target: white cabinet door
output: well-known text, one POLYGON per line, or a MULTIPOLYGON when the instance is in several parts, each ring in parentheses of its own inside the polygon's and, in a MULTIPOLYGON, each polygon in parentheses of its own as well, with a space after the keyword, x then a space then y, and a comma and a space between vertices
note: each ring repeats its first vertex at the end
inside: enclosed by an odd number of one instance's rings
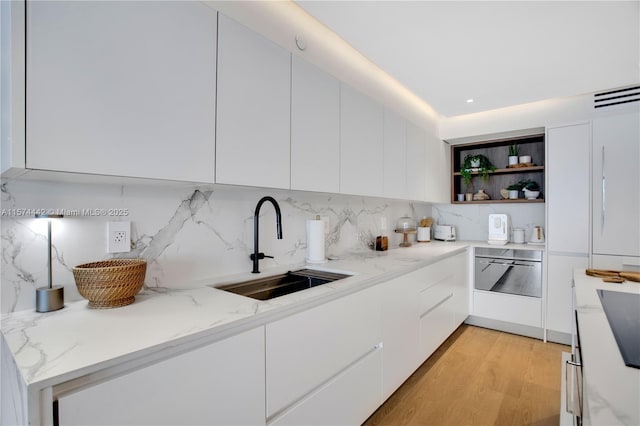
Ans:
POLYGON ((467 253, 462 253, 434 264, 420 271, 422 275, 419 293, 417 297, 419 325, 419 356, 421 362, 431 355, 438 347, 460 324, 468 316, 467 253))
POLYGON ((293 55, 292 61, 291 126, 291 189, 338 193, 340 181, 340 82, 332 76, 297 56, 293 55))
POLYGON ((383 196, 383 122, 384 118, 383 107, 346 84, 341 83, 341 127, 340 188, 340 192, 346 194, 376 196, 383 196))
POLYGON ((640 157, 640 113, 629 114, 600 118, 593 120, 593 253, 628 256, 640 256, 640 169, 638 165, 640 157))
POLYGON ((473 293, 473 315, 486 318, 513 323, 527 325, 538 328, 542 327, 542 298, 522 296, 504 293, 475 290, 473 293))
POLYGON ((407 198, 407 162, 406 121, 401 117, 386 108, 384 111, 384 169, 383 184, 384 188, 383 192, 385 197, 403 199, 407 198))
POLYGON ((594 268, 603 269, 608 269, 632 271, 640 272, 640 257, 635 256, 624 256, 602 255, 592 255, 592 262, 591 266, 594 268))
POLYGON ((425 130, 409 122, 407 124, 407 150, 406 171, 407 193, 408 198, 412 200, 424 201, 426 197, 426 169, 427 165, 426 158, 426 149, 427 139, 425 130))
POLYGON ((547 248, 549 252, 570 253, 589 253, 589 234, 590 224, 589 220, 590 200, 590 127, 588 123, 551 128, 547 129, 547 157, 546 164, 547 182, 545 195, 548 215, 547 228, 547 248))
POLYGON ((383 399, 387 399, 415 370, 420 362, 418 354, 419 324, 418 306, 416 301, 424 272, 419 270, 382 284, 382 296, 384 301, 382 306, 383 326, 382 336, 384 345, 383 370, 383 399))
MULTIPOLYGON (((321 386, 377 347, 382 340, 381 303, 379 287, 373 287, 274 322, 266 325, 266 375, 267 397, 267 419, 290 408, 298 401, 307 398, 321 386)), ((380 405, 382 390, 380 386, 377 390, 377 400, 380 405)), ((358 411, 359 407, 353 406, 353 410, 358 411)), ((375 373, 381 376, 382 372, 379 370, 375 373)))
POLYGON ((466 320, 470 313, 470 300, 471 288, 469 280, 469 253, 465 252, 457 255, 448 260, 450 263, 449 268, 455 270, 455 275, 453 283, 454 297, 454 326, 456 328, 466 320))
POLYGON ((149 366, 122 376, 59 398, 59 425, 70 425, 257 425, 265 423, 264 328, 260 327, 210 345, 149 366))
POLYGON ((289 425, 293 426, 308 425, 356 425, 361 424, 381 405, 380 390, 382 385, 380 372, 382 365, 383 352, 381 346, 374 349, 362 359, 322 386, 308 397, 301 401, 268 424, 273 425, 289 425))
POLYGON ((450 178, 451 174, 450 167, 450 154, 449 145, 445 143, 432 133, 426 132, 426 150, 425 157, 426 161, 425 170, 425 200, 429 202, 438 203, 449 203, 451 193, 450 188, 451 182, 450 178))
POLYGON ((290 182, 290 53, 263 37, 221 14, 219 18, 218 51, 216 162, 216 183, 244 185, 289 189, 290 182))
POLYGON ((204 182, 213 182, 215 158, 215 134, 216 12, 200 2, 29 2, 27 9, 27 57, 26 112, 27 134, 26 164, 27 168, 99 174, 204 182))
POLYGON ((573 272, 574 268, 588 268, 589 258, 585 256, 567 256, 550 254, 547 259, 547 287, 546 310, 546 321, 545 328, 555 331, 570 334, 572 331, 572 290, 573 272))

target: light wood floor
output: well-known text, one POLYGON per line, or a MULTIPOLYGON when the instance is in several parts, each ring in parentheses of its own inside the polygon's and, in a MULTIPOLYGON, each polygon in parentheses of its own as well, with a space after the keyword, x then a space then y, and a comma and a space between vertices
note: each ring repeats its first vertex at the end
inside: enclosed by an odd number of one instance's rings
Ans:
POLYGON ((366 421, 364 426, 391 425, 559 425, 561 377, 561 352, 570 351, 570 347, 529 338, 467 325, 463 325, 366 421))

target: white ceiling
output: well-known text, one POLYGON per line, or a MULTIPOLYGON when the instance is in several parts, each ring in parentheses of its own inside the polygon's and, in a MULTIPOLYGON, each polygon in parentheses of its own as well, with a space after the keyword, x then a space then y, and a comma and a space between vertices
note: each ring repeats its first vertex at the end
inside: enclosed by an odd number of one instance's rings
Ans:
POLYGON ((444 116, 453 116, 488 110, 552 98, 577 95, 630 85, 640 84, 640 1, 296 1, 299 5, 429 104, 444 116))

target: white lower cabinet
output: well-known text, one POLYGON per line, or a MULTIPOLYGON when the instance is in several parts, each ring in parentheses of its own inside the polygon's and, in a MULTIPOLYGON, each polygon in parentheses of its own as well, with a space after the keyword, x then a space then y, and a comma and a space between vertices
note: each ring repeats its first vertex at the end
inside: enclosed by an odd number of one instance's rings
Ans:
POLYGON ((419 306, 418 310, 419 320, 419 345, 418 349, 421 361, 429 357, 466 318, 468 313, 467 254, 463 253, 437 263, 424 270, 426 276, 417 299, 419 306))
POLYGON ((357 398, 340 401, 345 413, 349 413, 351 417, 335 420, 342 424, 363 422, 381 402, 381 364, 370 360, 354 370, 367 367, 365 375, 377 376, 360 383, 361 372, 348 372, 373 352, 380 351, 382 325, 380 287, 376 286, 296 314, 266 325, 266 394, 268 423, 295 418, 299 415, 293 413, 299 408, 303 417, 328 415, 325 404, 327 396, 321 389, 326 386, 331 386, 333 392, 350 390, 349 394, 364 393, 368 395, 364 402, 357 398), (353 413, 362 413, 364 417, 353 419, 353 413), (376 384, 372 389, 370 379, 376 384))
POLYGON ((572 305, 572 293, 573 271, 576 268, 584 269, 588 268, 589 260, 587 256, 570 256, 549 254, 547 261, 547 286, 546 321, 545 328, 552 331, 570 334, 572 331, 572 322, 573 318, 572 305))
POLYGON ((53 388, 58 406, 57 425, 183 425, 196 424, 219 425, 333 425, 362 424, 468 316, 467 253, 461 253, 394 279, 274 321, 265 325, 90 386, 70 391, 74 383, 64 383, 53 388))
POLYGON ((269 424, 276 425, 355 425, 360 424, 374 412, 381 403, 380 392, 382 384, 380 372, 382 362, 383 352, 381 347, 376 347, 361 359, 294 406, 281 416, 269 424))
POLYGON ((542 328, 542 307, 541 298, 486 291, 475 290, 473 293, 473 315, 496 320, 542 328))
POLYGON ((58 398, 59 414, 59 425, 231 425, 264 425, 265 400, 264 326, 240 334, 67 395, 58 398))
POLYGON ((467 317, 469 312, 467 270, 467 253, 462 253, 395 279, 382 285, 383 303, 383 334, 384 350, 383 373, 383 398, 387 398, 408 378, 467 317))
POLYGON ((384 347, 383 370, 383 398, 387 399, 415 370, 421 361, 418 355, 419 318, 416 300, 423 275, 423 270, 418 270, 382 284, 383 300, 383 337, 384 347))

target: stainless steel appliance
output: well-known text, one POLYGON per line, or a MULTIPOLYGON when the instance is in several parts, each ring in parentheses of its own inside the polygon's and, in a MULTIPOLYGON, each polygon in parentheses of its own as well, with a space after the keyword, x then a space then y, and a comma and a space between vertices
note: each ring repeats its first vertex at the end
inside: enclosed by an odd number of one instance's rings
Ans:
POLYGON ((517 250, 505 248, 483 248, 477 247, 475 251, 475 289, 496 292, 541 298, 542 294, 542 252, 537 250, 517 250))

